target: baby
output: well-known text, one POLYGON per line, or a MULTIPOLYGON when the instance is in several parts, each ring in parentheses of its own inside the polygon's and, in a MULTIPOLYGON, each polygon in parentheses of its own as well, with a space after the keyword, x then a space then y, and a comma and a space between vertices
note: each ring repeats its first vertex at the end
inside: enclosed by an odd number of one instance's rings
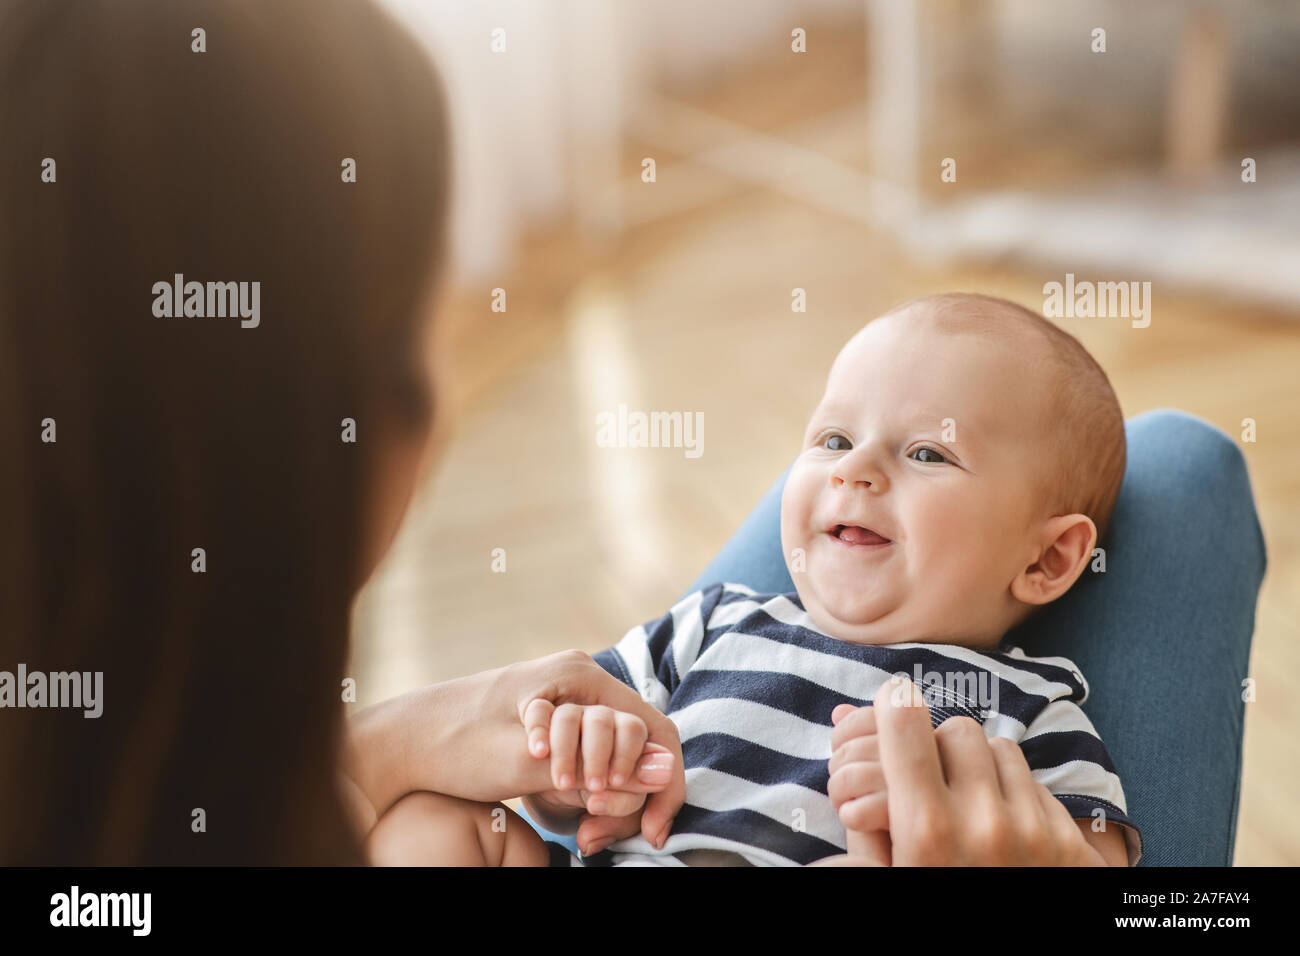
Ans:
MULTIPOLYGON (((1142 843, 1106 749, 1080 707, 1088 686, 1072 662, 999 646, 1009 630, 1064 593, 1086 572, 1109 521, 1124 473, 1126 444, 1122 412, 1104 372, 1074 338, 1018 304, 979 295, 943 294, 908 302, 866 325, 839 353, 785 485, 781 510, 782 546, 796 592, 763 595, 736 584, 720 583, 688 595, 661 618, 634 629, 594 659, 676 723, 685 762, 686 800, 661 847, 638 834, 580 859, 550 844, 549 861, 563 865, 804 864, 866 846, 887 855, 885 804, 870 704, 889 677, 904 673, 922 689, 935 725, 955 715, 975 719, 987 734, 1018 741, 1034 777, 1064 805, 1099 855, 1112 865, 1135 864, 1142 843)), ((624 715, 600 728, 569 704, 564 722, 526 716, 533 754, 550 758, 558 792, 526 798, 526 805, 542 822, 606 811, 631 771, 646 734, 624 715)))
POLYGON ((799 865, 846 851, 846 828, 828 790, 833 714, 840 704, 867 705, 890 675, 903 672, 923 689, 935 723, 960 714, 979 720, 987 734, 1019 741, 1035 779, 1060 799, 1102 855, 1135 864, 1142 844, 1105 748, 1081 708, 1088 686, 1070 660, 1028 657, 1017 647, 998 647, 1006 632, 1064 593, 1086 572, 1111 515, 1123 476, 1126 445, 1122 412, 1105 374, 1077 340, 1033 313, 1003 299, 947 293, 906 303, 867 325, 840 351, 784 488, 781 513, 782 547, 797 593, 763 596, 736 584, 719 584, 691 594, 660 619, 633 630, 595 660, 673 719, 681 734, 688 796, 662 849, 639 836, 618 842, 601 854, 614 864, 721 862, 799 865))

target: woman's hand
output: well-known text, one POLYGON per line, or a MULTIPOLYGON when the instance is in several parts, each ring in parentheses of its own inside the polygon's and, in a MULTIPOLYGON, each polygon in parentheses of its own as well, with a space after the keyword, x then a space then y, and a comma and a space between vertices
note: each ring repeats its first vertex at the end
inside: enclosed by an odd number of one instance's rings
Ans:
MULTIPOLYGON (((910 680, 895 678, 885 684, 877 695, 873 706, 882 769, 887 786, 887 820, 894 865, 1107 865, 1099 853, 1090 846, 1064 806, 1044 786, 1034 781, 1019 745, 1005 738, 987 738, 976 720, 952 717, 935 730, 920 690, 910 680)), ((875 860, 840 855, 818 862, 823 865, 871 865, 875 860)))
MULTIPOLYGON (((346 775, 371 806, 357 812, 358 822, 366 832, 383 813, 405 794, 424 789, 485 803, 553 789, 549 762, 530 754, 523 720, 525 707, 536 697, 558 706, 564 703, 599 704, 640 717, 648 729, 648 740, 677 755, 672 783, 648 797, 638 827, 650 842, 660 846, 686 796, 680 741, 674 724, 627 686, 610 675, 588 655, 577 651, 565 652, 422 688, 362 710, 350 719, 344 765, 346 775)), ((603 821, 588 829, 592 838, 628 836, 637 831, 635 818, 586 817, 583 822, 603 821)))

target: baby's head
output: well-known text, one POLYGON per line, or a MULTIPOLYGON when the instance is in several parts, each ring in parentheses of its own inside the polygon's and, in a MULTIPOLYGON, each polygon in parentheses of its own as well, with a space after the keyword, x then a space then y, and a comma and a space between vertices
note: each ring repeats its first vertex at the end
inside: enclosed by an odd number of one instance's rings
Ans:
POLYGON ((1064 595, 1084 570, 1109 521, 1125 470, 1126 448, 1123 415, 1106 375, 1076 339, 1027 309, 1003 299, 955 292, 913 300, 871 322, 848 342, 832 365, 823 399, 812 415, 802 447, 784 488, 781 519, 783 548, 800 598, 817 627, 836 638, 856 643, 940 642, 990 648, 1036 608, 1064 595))

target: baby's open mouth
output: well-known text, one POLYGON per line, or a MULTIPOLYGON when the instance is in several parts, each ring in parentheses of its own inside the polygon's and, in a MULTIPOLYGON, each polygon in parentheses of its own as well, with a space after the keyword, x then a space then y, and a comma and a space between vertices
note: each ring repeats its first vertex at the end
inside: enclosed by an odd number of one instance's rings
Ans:
POLYGON ((871 529, 860 526, 840 524, 831 529, 829 533, 834 537, 848 545, 859 546, 876 546, 890 543, 890 539, 884 537, 871 529))

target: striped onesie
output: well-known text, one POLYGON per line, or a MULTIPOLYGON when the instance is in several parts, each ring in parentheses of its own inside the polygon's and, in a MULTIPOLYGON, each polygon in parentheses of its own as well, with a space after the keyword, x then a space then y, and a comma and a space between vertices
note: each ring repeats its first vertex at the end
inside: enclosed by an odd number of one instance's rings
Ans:
POLYGON ((935 725, 955 714, 979 719, 987 736, 1004 736, 1020 743, 1034 779, 1047 787, 1078 820, 1103 816, 1107 824, 1122 827, 1132 865, 1141 856, 1141 836, 1127 814, 1121 784, 1101 739, 1079 706, 1089 693, 1083 677, 1067 658, 1027 656, 1015 646, 990 653, 947 644, 858 645, 833 638, 816 629, 796 594, 760 595, 739 584, 720 584, 688 595, 661 618, 630 630, 618 644, 595 655, 595 661, 675 722, 683 747, 687 795, 662 851, 639 835, 618 842, 585 862, 606 865, 805 864, 846 851, 846 833, 827 795, 832 709, 839 704, 868 705, 887 678, 902 672, 922 688, 935 725))

